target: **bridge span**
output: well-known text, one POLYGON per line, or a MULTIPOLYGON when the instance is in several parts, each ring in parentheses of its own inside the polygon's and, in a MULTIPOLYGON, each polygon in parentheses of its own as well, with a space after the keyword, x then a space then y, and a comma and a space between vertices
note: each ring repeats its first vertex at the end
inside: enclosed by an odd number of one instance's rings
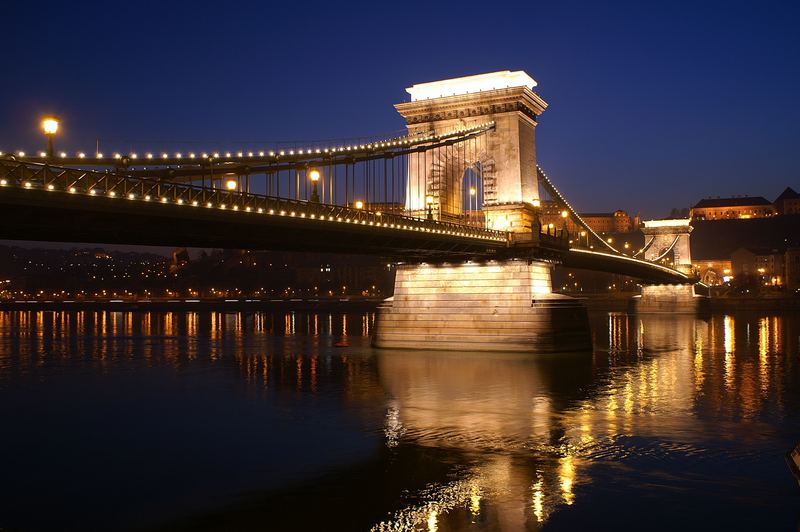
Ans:
POLYGON ((537 83, 524 72, 502 72, 415 85, 407 89, 412 100, 395 106, 407 123, 406 135, 351 144, 218 152, 39 153, 7 152, 0 154, 0 239, 320 251, 381 255, 399 263, 394 297, 382 310, 374 342, 380 347, 410 347, 423 340, 446 349, 553 350, 565 348, 585 322, 579 302, 552 292, 549 270, 556 264, 633 276, 647 283, 685 285, 694 282, 686 273, 622 253, 590 229, 537 163, 534 131, 547 104, 533 90, 537 83), (566 227, 543 227, 539 218, 540 197, 550 196, 588 237, 571 239, 566 227))

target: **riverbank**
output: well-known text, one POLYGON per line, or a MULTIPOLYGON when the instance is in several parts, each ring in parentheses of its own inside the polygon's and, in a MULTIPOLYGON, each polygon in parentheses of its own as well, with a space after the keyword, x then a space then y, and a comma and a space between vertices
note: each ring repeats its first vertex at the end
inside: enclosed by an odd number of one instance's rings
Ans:
MULTIPOLYGON (((185 298, 128 300, 124 299, 58 300, 24 300, 0 301, 0 310, 107 310, 130 311, 220 311, 275 310, 304 311, 374 311, 385 299, 381 297, 341 297, 343 298, 241 299, 197 299, 185 298)), ((800 296, 765 296, 761 297, 725 296, 711 298, 709 308, 713 312, 756 311, 800 311, 800 296)), ((620 293, 618 294, 589 294, 571 295, 583 301, 589 311, 629 312, 632 299, 637 293, 620 293)))
POLYGON ((123 299, 59 300, 17 300, 0 302, 0 310, 57 310, 62 311, 73 310, 162 311, 241 311, 254 310, 327 311, 351 311, 356 312, 373 311, 385 298, 359 297, 341 297, 343 298, 275 299, 235 299, 199 299, 185 298, 129 300, 123 299))

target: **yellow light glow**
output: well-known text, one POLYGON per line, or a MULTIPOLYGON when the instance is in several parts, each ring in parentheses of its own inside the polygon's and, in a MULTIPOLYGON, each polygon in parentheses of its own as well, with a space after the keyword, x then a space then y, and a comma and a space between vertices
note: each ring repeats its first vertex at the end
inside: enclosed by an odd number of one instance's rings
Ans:
POLYGON ((354 203, 356 209, 363 209, 364 205, 363 201, 359 200, 354 203))
POLYGON ((470 187, 469 192, 469 193, 471 196, 475 196, 477 191, 476 190, 474 187, 470 187))
POLYGON ((316 169, 311 169, 308 174, 311 181, 315 182, 319 181, 320 177, 320 171, 316 169))
POLYGON ((236 180, 230 179, 226 181, 226 188, 229 190, 236 190, 238 186, 238 184, 236 180))
POLYGON ((52 117, 47 117, 42 120, 42 129, 46 135, 54 135, 57 133, 59 126, 59 122, 56 118, 52 117))
POLYGON ((566 210, 562 210, 561 213, 561 217, 565 219, 568 217, 568 211, 566 210))
POLYGON ((539 208, 541 205, 541 201, 537 198, 532 200, 532 204, 535 208, 539 208))
POLYGON ((432 205, 434 201, 434 199, 432 195, 427 195, 425 199, 427 205, 432 205))

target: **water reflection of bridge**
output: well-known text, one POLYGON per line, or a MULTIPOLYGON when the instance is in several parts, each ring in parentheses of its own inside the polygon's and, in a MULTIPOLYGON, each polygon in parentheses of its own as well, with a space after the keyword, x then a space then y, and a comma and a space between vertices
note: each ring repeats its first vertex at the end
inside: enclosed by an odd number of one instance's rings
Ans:
MULTIPOLYGON (((743 440, 760 437, 749 426, 766 413, 784 414, 788 382, 798 370, 789 354, 798 352, 796 322, 780 316, 716 316, 706 321, 689 318, 617 315, 595 316, 595 354, 575 357, 467 356, 456 359, 423 353, 407 356, 379 351, 376 363, 362 338, 369 334, 372 316, 306 315, 302 314, 50 312, 0 312, 0 383, 14 376, 14 371, 32 371, 43 366, 63 364, 66 358, 81 357, 100 368, 109 366, 108 345, 125 345, 123 352, 138 353, 128 364, 190 366, 204 360, 230 367, 252 398, 266 400, 266 390, 288 394, 317 391, 327 385, 326 400, 366 406, 385 403, 384 448, 379 460, 398 460, 430 451, 461 467, 455 477, 422 469, 408 472, 433 486, 395 516, 456 529, 474 520, 510 529, 535 528, 549 519, 570 514, 558 510, 584 501, 595 478, 597 464, 620 463, 646 455, 690 455, 703 449, 711 424, 720 437, 743 440), (356 348, 342 352, 328 350, 332 339, 341 336, 346 326, 356 348), (173 338, 180 348, 160 351, 148 338, 173 338), (332 393, 334 381, 342 384, 342 394, 332 393)), ((347 489, 379 489, 373 486, 347 489)), ((379 465, 377 475, 386 473, 379 465)))
MULTIPOLYGON (((607 317, 607 337, 596 338, 597 344, 608 348, 608 357, 599 351, 591 358, 551 359, 463 357, 447 360, 440 356, 382 354, 378 362, 381 381, 393 397, 387 416, 387 444, 392 444, 398 434, 420 446, 458 451, 475 464, 461 481, 444 483, 433 499, 395 514, 396 520, 423 517, 448 529, 460 529, 476 519, 487 519, 501 529, 535 529, 560 507, 580 503, 579 494, 593 482, 590 465, 621 462, 653 453, 691 454, 701 450, 708 435, 707 424, 730 418, 753 419, 765 410, 783 409, 785 371, 796 342, 780 317, 716 317, 706 321, 689 318, 613 315, 607 317), (635 445, 624 443, 634 437, 635 445)), ((386 522, 377 528, 390 529, 394 522, 386 522)))

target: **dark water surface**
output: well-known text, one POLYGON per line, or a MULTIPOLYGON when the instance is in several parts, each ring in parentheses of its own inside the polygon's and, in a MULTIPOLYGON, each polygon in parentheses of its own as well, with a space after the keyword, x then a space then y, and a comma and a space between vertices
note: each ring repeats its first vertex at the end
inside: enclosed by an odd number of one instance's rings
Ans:
POLYGON ((783 454, 800 439, 800 314, 714 316, 707 319, 598 313, 591 315, 595 352, 543 356, 383 351, 369 348, 372 315, 229 313, 29 312, 0 312, 0 530, 298 530, 600 530, 797 529, 800 518, 800 489, 785 466, 783 454), (345 332, 350 347, 334 348, 345 332))

